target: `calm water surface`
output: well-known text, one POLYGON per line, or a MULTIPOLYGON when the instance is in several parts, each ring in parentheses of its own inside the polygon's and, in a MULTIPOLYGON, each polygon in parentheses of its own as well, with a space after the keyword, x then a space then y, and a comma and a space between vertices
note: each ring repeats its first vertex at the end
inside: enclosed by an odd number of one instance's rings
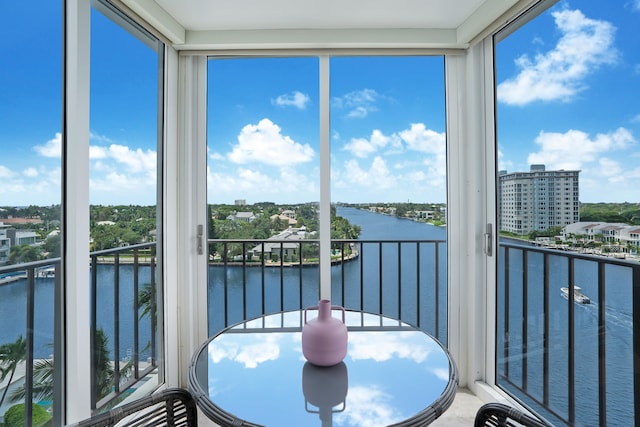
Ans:
MULTIPOLYGON (((243 288, 243 271, 239 268, 209 267, 209 329, 212 334, 224 326, 225 316, 230 324, 242 320, 242 302, 246 302, 246 317, 261 315, 264 294, 264 312, 271 312, 315 305, 318 297, 318 271, 316 267, 304 268, 301 274, 296 268, 285 269, 282 280, 279 269, 267 269, 264 278, 259 267, 247 269, 247 288, 243 288), (226 297, 227 313, 223 308, 226 297)), ((631 274, 628 269, 612 266, 606 268, 606 341, 607 407, 608 425, 617 426, 633 425, 633 370, 631 274)), ((522 374, 523 361, 520 352, 523 346, 522 332, 515 325, 522 325, 522 266, 512 259, 510 267, 509 320, 511 329, 508 340, 503 333, 498 333, 499 374, 505 374, 507 359, 503 358, 505 346, 511 350, 508 365, 510 379, 519 386, 526 384, 529 393, 541 401, 543 388, 542 379, 543 354, 541 347, 543 326, 542 257, 533 256, 528 262, 528 343, 529 352, 526 379, 522 374)), ((378 291, 369 292, 368 287, 377 288, 379 281, 396 287, 416 283, 415 246, 402 244, 403 265, 397 265, 397 249, 383 249, 384 269, 380 278, 377 248, 365 247, 363 256, 343 266, 332 266, 332 300, 347 306, 358 306, 362 298, 365 310, 377 311, 382 302, 386 312, 392 312, 398 305, 397 291, 384 293, 381 303, 378 291), (364 290, 359 290, 362 273, 364 290), (398 284, 398 269, 403 271, 398 284), (359 266, 362 258, 366 265, 359 266)), ((575 305, 576 426, 594 426, 598 424, 598 307, 597 272, 593 263, 579 261, 575 270, 576 282, 591 299, 591 305, 575 305)), ((560 414, 565 414, 568 406, 568 300, 561 295, 560 287, 567 285, 567 268, 562 259, 552 257, 550 268, 550 336, 549 371, 550 406, 560 414)), ((433 226, 350 208, 339 208, 337 213, 362 228, 361 240, 446 240, 446 228, 433 226)), ((433 333, 435 325, 434 290, 437 282, 441 285, 440 340, 446 343, 446 244, 440 250, 439 283, 434 276, 433 246, 425 246, 420 249, 425 261, 420 267, 421 327, 433 333)), ((13 341, 20 335, 26 335, 24 280, 0 286, 0 344, 13 341)), ((53 329, 53 279, 37 279, 35 299, 36 318, 35 354, 38 358, 52 355, 53 329)), ((98 272, 98 310, 99 324, 113 340, 113 321, 110 312, 113 305, 113 265, 100 265, 98 272)), ((132 298, 132 266, 120 266, 120 313, 130 313, 132 298)), ((123 358, 132 353, 133 345, 133 316, 124 316, 120 323, 121 336, 120 345, 123 358)), ((401 301, 403 313, 414 325, 416 316, 415 297, 401 301)), ((504 330, 504 282, 501 276, 498 284, 499 298, 499 332, 504 330)), ((149 340, 149 325, 143 321, 141 325, 142 345, 149 340)), ((143 269, 141 285, 148 281, 149 271, 143 269)), ((505 388, 514 388, 503 382, 505 388)))

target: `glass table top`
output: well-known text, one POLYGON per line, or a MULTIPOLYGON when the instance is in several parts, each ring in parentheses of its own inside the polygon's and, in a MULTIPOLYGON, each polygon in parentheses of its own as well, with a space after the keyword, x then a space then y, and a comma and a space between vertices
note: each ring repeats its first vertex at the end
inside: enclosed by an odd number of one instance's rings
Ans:
POLYGON ((195 395, 208 401, 207 407, 201 408, 205 414, 223 425, 261 425, 271 427, 312 426, 370 427, 394 425, 426 425, 425 420, 431 418, 434 410, 438 415, 451 404, 457 385, 455 366, 446 350, 431 336, 404 323, 377 315, 347 311, 348 349, 344 361, 332 367, 318 367, 307 362, 302 354, 301 333, 303 310, 265 316, 239 324, 222 332, 205 343, 195 354, 190 369, 189 385, 195 395))

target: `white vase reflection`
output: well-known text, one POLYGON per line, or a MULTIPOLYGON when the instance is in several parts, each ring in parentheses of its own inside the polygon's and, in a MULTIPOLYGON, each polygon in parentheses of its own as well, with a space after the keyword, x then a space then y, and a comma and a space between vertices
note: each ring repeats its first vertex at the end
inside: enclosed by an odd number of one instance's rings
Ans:
POLYGON ((343 412, 346 407, 346 398, 348 390, 348 372, 346 364, 343 361, 336 365, 329 367, 322 367, 306 362, 303 367, 302 376, 302 385, 305 402, 305 411, 312 413, 318 413, 320 418, 322 427, 328 427, 332 426, 332 421, 333 413, 343 412))

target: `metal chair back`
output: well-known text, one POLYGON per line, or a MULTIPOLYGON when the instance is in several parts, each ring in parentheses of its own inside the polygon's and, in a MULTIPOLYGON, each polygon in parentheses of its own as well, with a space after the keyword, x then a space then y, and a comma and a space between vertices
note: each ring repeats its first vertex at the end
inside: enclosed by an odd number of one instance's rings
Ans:
POLYGON ((197 410, 195 401, 188 391, 180 388, 170 388, 117 407, 109 411, 71 425, 75 427, 109 427, 117 425, 131 427, 157 426, 180 427, 197 427, 197 410))

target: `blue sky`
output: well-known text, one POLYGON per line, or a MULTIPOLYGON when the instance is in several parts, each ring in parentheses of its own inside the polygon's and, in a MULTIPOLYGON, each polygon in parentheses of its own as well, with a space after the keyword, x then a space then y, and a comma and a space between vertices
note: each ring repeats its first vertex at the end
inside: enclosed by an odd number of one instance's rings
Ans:
MULTIPOLYGON (((601 1, 563 1, 498 44, 496 52, 499 169, 527 171, 531 163, 545 163, 548 169, 580 169, 580 199, 584 202, 640 201, 640 35, 636 29, 640 18, 640 0, 601 1)), ((331 140, 332 200, 351 202, 444 202, 446 196, 444 88, 444 65, 442 57, 382 58, 341 58, 331 58, 331 140)), ((236 199, 290 203, 314 201, 319 199, 318 58, 210 60, 208 128, 208 198, 210 203, 232 203, 236 199)), ((13 2, 2 7, 8 16, 24 17, 6 22, 0 31, 0 145, 3 155, 0 159, 0 205, 54 204, 60 202, 60 96, 61 92, 60 35, 59 2, 42 1, 42 8, 13 2)), ((155 82, 145 79, 157 66, 154 52, 140 43, 130 43, 131 36, 94 13, 91 110, 91 202, 98 204, 155 204, 156 130, 155 82)))

